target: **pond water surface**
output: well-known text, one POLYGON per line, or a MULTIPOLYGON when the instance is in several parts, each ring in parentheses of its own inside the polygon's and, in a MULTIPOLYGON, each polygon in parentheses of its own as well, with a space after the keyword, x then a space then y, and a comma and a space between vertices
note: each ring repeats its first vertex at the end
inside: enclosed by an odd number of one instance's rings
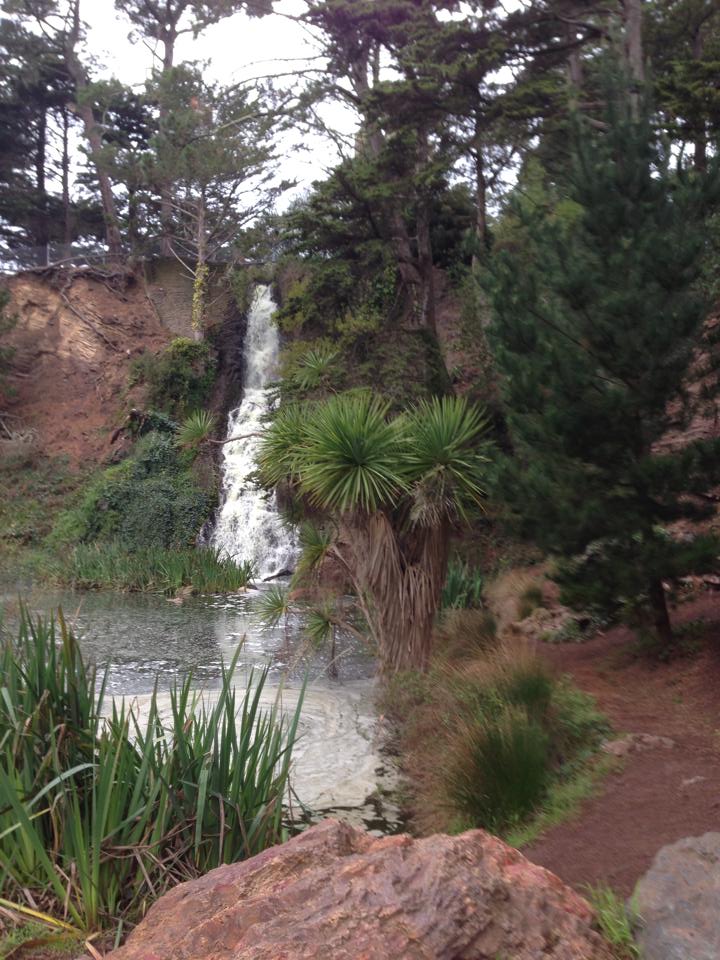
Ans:
POLYGON ((345 637, 338 643, 337 679, 329 675, 329 654, 312 649, 303 638, 300 621, 292 618, 287 625, 270 630, 262 627, 255 611, 257 592, 228 597, 189 598, 180 603, 154 595, 70 591, 8 584, 0 587, 0 602, 8 630, 18 617, 20 596, 35 614, 48 614, 60 606, 77 634, 84 652, 100 667, 108 667, 108 694, 136 699, 141 708, 157 680, 161 694, 191 671, 199 690, 211 691, 219 685, 222 662, 228 663, 240 646, 237 674, 237 685, 243 688, 251 667, 268 664, 269 674, 264 698, 269 705, 279 694, 284 709, 292 712, 306 676, 307 684, 300 726, 300 739, 294 751, 293 788, 302 804, 314 812, 309 817, 333 814, 381 832, 394 833, 403 827, 391 797, 397 778, 391 761, 383 752, 374 701, 374 662, 358 641, 345 637))

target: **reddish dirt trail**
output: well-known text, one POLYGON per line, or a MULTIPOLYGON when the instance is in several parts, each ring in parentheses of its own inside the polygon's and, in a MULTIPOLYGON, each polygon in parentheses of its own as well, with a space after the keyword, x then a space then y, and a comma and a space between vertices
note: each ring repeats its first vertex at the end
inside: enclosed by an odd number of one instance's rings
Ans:
POLYGON ((673 749, 654 748, 627 756, 622 769, 606 778, 597 795, 585 803, 578 817, 549 831, 522 852, 573 885, 605 883, 627 896, 660 847, 683 837, 720 829, 720 621, 720 598, 709 594, 682 606, 674 616, 677 624, 700 618, 710 624, 701 652, 664 665, 628 652, 634 636, 627 628, 617 628, 584 644, 540 645, 539 650, 560 672, 569 674, 580 688, 592 694, 618 733, 647 733, 671 738, 676 743, 673 749))

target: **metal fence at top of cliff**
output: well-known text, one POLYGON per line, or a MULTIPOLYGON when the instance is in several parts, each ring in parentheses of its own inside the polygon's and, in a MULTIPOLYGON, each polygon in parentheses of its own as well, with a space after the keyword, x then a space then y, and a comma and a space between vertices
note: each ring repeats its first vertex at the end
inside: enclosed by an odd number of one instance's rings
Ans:
MULTIPOLYGON (((110 256, 107 246, 101 243, 68 244, 60 243, 50 243, 42 246, 21 246, 0 248, 0 273, 11 274, 33 269, 92 266, 99 267, 112 264, 117 259, 110 256)), ((143 243, 141 247, 133 249, 128 245, 122 245, 121 256, 125 261, 132 260, 143 262, 165 258, 175 259, 187 267, 192 267, 192 261, 172 251, 168 253, 158 240, 143 243)), ((212 265, 217 264, 254 264, 262 262, 245 258, 235 249, 229 247, 215 251, 208 262, 212 265)))
MULTIPOLYGON (((72 244, 52 243, 40 246, 16 246, 0 250, 0 270, 7 274, 20 272, 27 270, 64 265, 71 267, 103 265, 110 262, 110 258, 106 247, 101 244, 72 244)), ((123 250, 123 256, 129 255, 129 251, 123 250)))

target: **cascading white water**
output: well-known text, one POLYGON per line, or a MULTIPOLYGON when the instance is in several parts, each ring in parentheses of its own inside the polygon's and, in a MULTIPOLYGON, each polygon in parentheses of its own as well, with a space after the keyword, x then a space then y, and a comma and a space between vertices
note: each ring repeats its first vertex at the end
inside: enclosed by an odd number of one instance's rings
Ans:
POLYGON ((272 320, 276 306, 269 286, 257 286, 249 312, 244 348, 244 393, 239 407, 230 413, 227 436, 241 438, 223 446, 222 487, 223 501, 212 538, 212 544, 224 554, 237 560, 252 562, 258 579, 266 579, 294 567, 297 550, 294 533, 279 517, 275 494, 269 495, 256 487, 249 478, 255 469, 259 439, 270 404, 267 386, 275 375, 279 351, 279 334, 272 320))

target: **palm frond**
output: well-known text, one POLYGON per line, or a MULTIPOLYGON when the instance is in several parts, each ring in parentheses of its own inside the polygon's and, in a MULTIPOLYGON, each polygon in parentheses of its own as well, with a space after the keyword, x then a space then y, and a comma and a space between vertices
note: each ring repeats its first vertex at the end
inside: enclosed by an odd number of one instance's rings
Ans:
POLYGON ((387 421, 388 404, 366 392, 337 395, 317 406, 306 428, 307 442, 300 455, 300 474, 303 485, 315 505, 323 509, 341 512, 356 510, 371 512, 393 503, 404 491, 402 471, 398 469, 402 436, 395 421, 387 421))
POLYGON ((484 496, 482 484, 487 462, 487 444, 483 443, 483 435, 487 428, 487 420, 480 410, 471 406, 461 397, 442 397, 420 402, 404 419, 408 448, 404 458, 408 480, 412 485, 415 502, 412 519, 423 525, 435 525, 442 516, 464 516, 467 508, 472 504, 480 504, 484 496))
POLYGON ((299 360, 292 379, 301 390, 311 390, 317 388, 328 378, 333 366, 339 355, 339 351, 328 346, 321 346, 307 351, 299 360))
POLYGON ((313 608, 308 611, 305 624, 305 631, 312 644, 317 647, 321 647, 332 641, 335 629, 337 625, 335 614, 330 606, 313 608))
POLYGON ((289 593, 286 589, 279 585, 272 585, 261 593, 255 602, 254 607, 263 625, 268 628, 273 628, 289 615, 291 611, 289 593))
POLYGON ((205 410, 197 410, 185 419, 176 436, 176 442, 179 447, 187 449, 196 449, 211 436, 215 429, 216 419, 213 414, 205 410))
POLYGON ((333 541, 333 534, 329 529, 307 522, 301 525, 299 533, 299 540, 302 552, 296 566, 296 574, 301 576, 310 574, 318 570, 326 557, 333 541))
POLYGON ((306 439, 307 424, 313 408, 308 404, 290 404, 281 408, 276 414, 272 423, 260 442, 257 456, 258 474, 261 481, 269 487, 273 487, 288 479, 292 480, 297 478, 299 457, 306 439))

